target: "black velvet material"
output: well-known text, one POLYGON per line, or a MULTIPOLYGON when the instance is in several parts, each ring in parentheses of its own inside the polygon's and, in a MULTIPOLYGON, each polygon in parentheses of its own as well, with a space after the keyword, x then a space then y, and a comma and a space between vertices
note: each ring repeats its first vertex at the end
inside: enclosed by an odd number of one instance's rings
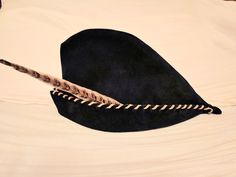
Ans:
MULTIPOLYGON (((143 104, 201 104, 208 105, 193 89, 183 77, 158 54, 146 44, 136 37, 128 33, 106 29, 90 29, 79 32, 68 39, 61 45, 61 58, 63 78, 78 85, 94 90, 117 100, 122 103, 143 104)), ((117 132, 136 131, 145 130, 169 126, 189 119, 203 112, 188 110, 166 112, 118 110, 108 110, 101 108, 90 107, 76 103, 71 102, 54 95, 52 97, 60 114, 79 124, 95 129, 99 130, 117 132)))
POLYGON ((127 110, 121 109, 117 110, 113 109, 106 109, 105 107, 99 108, 95 106, 87 106, 86 104, 74 103, 74 102, 52 94, 51 90, 51 95, 57 107, 60 114, 75 122, 87 127, 98 130, 113 132, 125 132, 147 130, 165 127, 178 123, 182 122, 195 116, 201 113, 207 113, 203 111, 202 112, 192 110, 192 111, 187 110, 171 111, 155 111, 139 109, 140 110, 127 110))

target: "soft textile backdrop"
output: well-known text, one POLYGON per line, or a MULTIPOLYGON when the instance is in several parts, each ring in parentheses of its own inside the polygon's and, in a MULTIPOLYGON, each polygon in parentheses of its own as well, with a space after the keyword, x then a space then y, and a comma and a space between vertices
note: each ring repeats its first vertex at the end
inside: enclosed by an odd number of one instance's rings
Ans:
POLYGON ((116 1, 112 0, 90 0, 84 1, 72 0, 68 1, 58 0, 27 0, 15 1, 4 0, 0 12, 0 57, 56 76, 61 77, 61 72, 59 51, 60 43, 73 34, 87 28, 110 28, 129 32, 139 37, 157 51, 185 77, 202 97, 207 101, 222 108, 224 114, 220 116, 201 115, 189 121, 167 128, 143 132, 114 134, 91 130, 76 124, 62 117, 58 114, 49 94, 50 87, 40 82, 10 69, 4 66, 0 66, 0 176, 4 177, 29 176, 77 176, 89 177, 132 176, 150 177, 163 176, 230 176, 234 177, 236 173, 236 122, 235 118, 236 92, 236 69, 236 2, 217 0, 182 0, 178 1, 154 0, 143 1, 139 0, 116 1))

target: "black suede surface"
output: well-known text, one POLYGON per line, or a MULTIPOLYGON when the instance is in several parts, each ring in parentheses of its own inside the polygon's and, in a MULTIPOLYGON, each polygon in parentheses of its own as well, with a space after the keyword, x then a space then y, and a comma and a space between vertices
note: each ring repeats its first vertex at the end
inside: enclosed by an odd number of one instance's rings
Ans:
MULTIPOLYGON (((201 104, 208 105, 193 89, 183 77, 155 51, 146 44, 136 37, 128 33, 106 29, 90 29, 79 32, 68 39, 61 45, 61 61, 63 78, 78 85, 91 89, 113 98, 122 103, 143 104, 201 104)), ((91 107, 70 101, 64 99, 55 95, 51 95, 54 101, 60 114, 67 118, 84 126, 99 130, 115 132, 138 131, 159 128, 169 126, 187 120, 203 112, 191 110, 171 111, 160 112, 143 110, 134 111, 128 110, 109 110, 101 108, 91 107)))

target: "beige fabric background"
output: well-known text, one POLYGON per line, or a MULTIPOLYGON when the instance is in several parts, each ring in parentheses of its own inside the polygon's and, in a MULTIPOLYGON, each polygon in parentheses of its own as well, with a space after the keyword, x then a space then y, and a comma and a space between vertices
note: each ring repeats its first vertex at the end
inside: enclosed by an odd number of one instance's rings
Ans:
POLYGON ((50 87, 25 75, 16 72, 4 66, 0 66, 0 177, 34 177, 38 176, 59 177, 65 176, 76 177, 116 177, 120 176, 139 177, 173 177, 177 176, 206 177, 236 177, 236 122, 235 118, 236 92, 236 3, 222 0, 181 0, 177 1, 157 0, 119 0, 88 0, 84 1, 76 0, 65 1, 61 0, 5 0, 0 11, 0 57, 56 76, 61 77, 60 58, 59 53, 60 43, 73 34, 87 28, 110 28, 129 32, 137 36, 151 46, 180 72, 191 84, 198 93, 207 101, 222 108, 223 112, 222 116, 202 115, 180 124, 170 127, 156 130, 132 133, 109 133, 92 130, 76 124, 64 118, 58 114, 49 94, 50 87))

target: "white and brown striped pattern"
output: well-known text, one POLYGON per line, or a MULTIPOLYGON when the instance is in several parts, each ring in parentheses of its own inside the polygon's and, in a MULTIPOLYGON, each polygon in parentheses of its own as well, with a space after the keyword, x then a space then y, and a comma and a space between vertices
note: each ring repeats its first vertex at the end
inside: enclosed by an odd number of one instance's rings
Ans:
POLYGON ((92 101, 81 99, 75 97, 71 99, 71 96, 66 95, 66 94, 59 91, 55 89, 52 93, 55 95, 59 96, 70 101, 77 102, 79 101, 80 104, 85 104, 89 106, 95 106, 98 108, 112 109, 113 108, 115 110, 132 110, 137 111, 135 110, 158 111, 171 111, 186 110, 190 110, 207 111, 209 114, 213 112, 213 109, 210 107, 206 105, 202 105, 184 104, 166 104, 162 105, 156 104, 157 105, 145 104, 146 105, 138 104, 115 104, 103 103, 92 101))
POLYGON ((114 99, 104 95, 97 92, 78 85, 72 83, 68 81, 51 76, 40 72, 38 72, 29 68, 24 67, 20 65, 1 59, 0 58, 0 63, 12 67, 18 71, 29 75, 33 77, 51 85, 56 88, 67 92, 81 99, 89 100, 103 103, 107 104, 120 104, 119 102, 114 99))
POLYGON ((98 108, 102 108, 120 110, 122 109, 127 110, 138 110, 161 111, 165 111, 188 110, 193 110, 206 111, 211 114, 214 110, 210 107, 205 105, 181 104, 174 104, 170 105, 166 104, 162 105, 156 104, 157 105, 146 104, 148 105, 136 104, 124 104, 120 103, 114 99, 104 95, 97 92, 78 85, 72 83, 68 81, 44 74, 22 66, 12 63, 2 59, 0 59, 0 63, 12 67, 18 71, 29 75, 33 77, 51 85, 55 87, 53 94, 61 97, 64 99, 74 102, 87 105, 88 106, 95 106, 98 108), (71 94, 71 96, 57 90, 59 89, 71 94))

